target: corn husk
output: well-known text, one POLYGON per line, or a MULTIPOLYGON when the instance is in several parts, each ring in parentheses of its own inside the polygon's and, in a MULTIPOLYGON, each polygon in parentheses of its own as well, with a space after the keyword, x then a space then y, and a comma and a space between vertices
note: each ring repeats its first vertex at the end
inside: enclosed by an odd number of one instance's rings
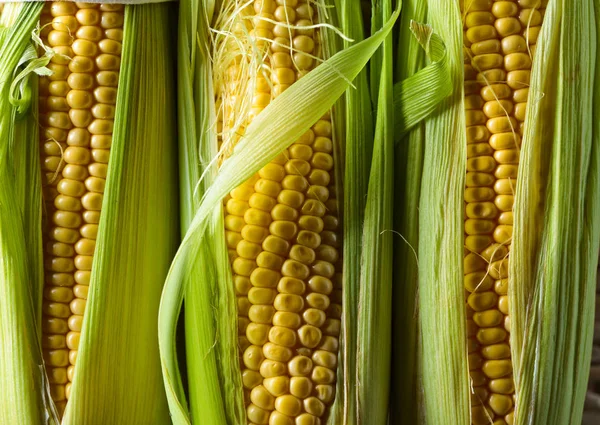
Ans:
POLYGON ((423 390, 423 406, 426 423, 441 425, 469 424, 469 382, 466 341, 466 321, 463 282, 463 198, 466 163, 466 140, 463 98, 462 29, 459 1, 430 0, 428 4, 428 21, 446 44, 453 87, 453 92, 426 121, 423 168, 419 208, 419 244, 418 249, 419 283, 419 309, 422 337, 421 363, 423 390))
MULTIPOLYGON (((436 110, 441 100, 449 96, 453 88, 446 49, 442 38, 429 26, 421 24, 417 21, 406 18, 403 32, 399 38, 403 41, 399 45, 399 50, 407 52, 403 54, 401 61, 412 61, 415 54, 420 55, 407 45, 409 40, 414 37, 420 46, 425 51, 429 64, 416 71, 413 75, 404 67, 399 67, 404 75, 393 87, 393 98, 395 110, 399 113, 398 118, 394 120, 394 135, 397 142, 411 129, 436 110), (412 38, 408 32, 409 28, 412 33, 412 38)), ((405 16, 414 16, 410 12, 406 12, 405 16)), ((424 12, 418 11, 419 19, 424 12)), ((413 68, 417 65, 413 64, 413 68)))
MULTIPOLYGON (((356 377, 357 386, 357 423, 367 423, 375 425, 387 424, 390 382, 391 350, 392 263, 393 193, 394 106, 392 95, 393 82, 392 57, 392 34, 388 34, 382 45, 374 57, 370 68, 372 73, 375 66, 380 66, 379 80, 374 87, 372 75, 371 92, 377 107, 373 154, 370 172, 363 228, 362 249, 360 260, 360 266, 358 306, 356 377)), ((382 22, 387 22, 392 13, 392 1, 373 2, 372 32, 378 30, 382 22)))
MULTIPOLYGON (((38 76, 32 73, 25 84, 31 89, 31 101, 28 112, 25 116, 15 120, 13 129, 12 146, 15 159, 15 188, 23 217, 24 236, 26 241, 27 257, 29 261, 29 267, 32 303, 34 309, 35 327, 40 330, 42 294, 44 282, 42 230, 42 196, 41 173, 39 150, 39 144, 30 142, 38 140, 39 127, 37 113, 38 98, 37 85, 38 76)), ((30 45, 30 52, 36 56, 34 48, 30 45)))
POLYGON ((35 61, 36 55, 31 55, 31 37, 41 10, 41 4, 12 4, 3 9, 0 21, 0 300, 0 411, 0 424, 57 424, 55 413, 49 400, 42 361, 38 321, 39 317, 36 307, 41 297, 40 275, 41 241, 41 193, 37 149, 28 147, 28 136, 37 134, 37 130, 31 107, 37 105, 30 95, 35 94, 34 79, 25 76, 45 65, 35 61))
MULTIPOLYGON (((343 178, 336 177, 337 181, 353 182, 343 186, 343 212, 341 216, 343 225, 343 296, 342 332, 340 336, 340 345, 343 349, 339 357, 336 390, 337 396, 331 409, 329 424, 357 424, 357 351, 359 279, 360 273, 360 253, 362 249, 363 225, 373 145, 373 119, 366 67, 358 75, 353 82, 353 86, 346 90, 343 100, 345 111, 345 120, 339 120, 345 123, 342 167, 338 161, 337 171, 343 171, 343 178)), ((345 35, 354 41, 344 40, 345 49, 364 39, 360 0, 339 2, 336 6, 340 28, 345 35)))
MULTIPOLYGON (((186 329, 187 341, 192 341, 200 347, 210 347, 217 342, 214 348, 219 371, 240 373, 237 354, 237 328, 232 317, 236 317, 236 306, 223 232, 221 199, 234 188, 238 186, 286 148, 290 140, 294 140, 302 134, 327 111, 346 89, 391 29, 397 15, 394 15, 383 29, 373 37, 340 52, 312 71, 271 102, 267 108, 253 120, 230 157, 223 162, 218 171, 210 170, 214 177, 212 182, 205 192, 172 266, 163 294, 159 319, 160 327, 159 334, 165 384, 174 424, 186 424, 193 420, 186 408, 186 398, 177 364, 177 349, 175 334, 184 291, 195 291, 198 297, 196 312, 201 309, 213 312, 214 320, 199 319, 195 321, 198 329, 186 329), (206 258, 211 260, 199 274, 188 280, 199 258, 206 258), (235 342, 233 351, 230 344, 221 344, 222 340, 235 342), (230 323, 229 328, 218 327, 223 323, 230 323), (185 290, 184 282, 191 287, 185 290)), ((219 381, 222 404, 206 405, 211 411, 202 414, 221 419, 215 425, 228 423, 227 415, 234 415, 243 404, 241 384, 231 388, 236 382, 219 381), (226 411, 221 415, 212 409, 223 409, 224 405, 226 411)), ((200 351, 194 358, 203 361, 206 357, 207 351, 200 351)), ((187 43, 197 43, 197 35, 193 33, 187 43)), ((201 128, 197 135, 202 135, 206 128, 201 128)), ((190 399, 190 406, 195 403, 196 399, 190 399)))
MULTIPOLYGON (((420 123, 398 142, 395 152, 395 183, 394 202, 395 230, 402 236, 394 238, 394 270, 393 307, 392 382, 390 410, 390 424, 417 424, 419 397, 417 354, 419 341, 418 334, 417 293, 418 265, 416 252, 418 251, 418 210, 421 180, 425 131, 425 123, 420 123)), ((404 1, 398 32, 398 45, 396 57, 396 79, 401 81, 415 74, 425 63, 425 54, 416 38, 412 36, 411 21, 424 22, 426 14, 426 3, 418 0, 404 1)), ((400 136, 395 131, 395 138, 400 136)))
POLYGON ((548 3, 533 62, 530 91, 516 190, 514 214, 515 220, 509 272, 509 302, 511 321, 511 348, 515 374, 516 401, 515 424, 580 424, 589 370, 593 330, 595 279, 600 229, 599 203, 600 199, 600 128, 598 124, 600 101, 597 28, 600 9, 598 2, 589 0, 577 2, 553 0, 548 3))
POLYGON ((157 323, 159 300, 166 274, 177 244, 178 215, 176 186, 177 182, 174 67, 170 43, 174 27, 170 15, 173 6, 165 4, 125 6, 124 37, 114 128, 107 180, 92 271, 89 296, 86 309, 71 394, 62 423, 66 425, 123 424, 168 424, 170 420, 162 379, 158 352, 157 323))
MULTIPOLYGON (((207 130, 216 119, 212 91, 212 74, 209 47, 206 43, 194 42, 194 40, 209 40, 209 26, 214 14, 214 2, 184 1, 180 3, 178 43, 178 91, 181 227, 181 232, 184 237, 198 207, 202 196, 214 178, 213 173, 206 174, 203 180, 201 176, 217 153, 216 133, 207 130)), ((215 328, 201 325, 214 319, 213 310, 202 304, 203 300, 210 299, 215 291, 216 272, 211 262, 215 260, 205 251, 199 251, 197 259, 191 262, 189 275, 185 285, 185 325, 184 336, 187 340, 185 354, 187 371, 183 372, 183 379, 187 378, 190 402, 184 397, 177 401, 181 403, 180 409, 190 413, 191 418, 201 418, 208 423, 220 424, 228 422, 220 384, 223 371, 217 368, 217 351, 214 347, 216 336, 215 328), (195 276, 209 275, 199 285, 195 276)), ((174 380, 174 384, 181 385, 177 390, 178 395, 185 393, 182 381, 174 380)), ((241 418, 241 412, 234 408, 232 417, 241 418)), ((221 342, 233 343, 230 338, 221 342)), ((176 417, 176 423, 182 419, 176 417)))

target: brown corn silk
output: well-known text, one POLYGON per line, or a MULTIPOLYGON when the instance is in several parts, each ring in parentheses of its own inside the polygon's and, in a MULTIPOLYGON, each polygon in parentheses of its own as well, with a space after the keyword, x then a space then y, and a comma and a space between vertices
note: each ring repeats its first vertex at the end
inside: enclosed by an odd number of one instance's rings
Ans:
MULTIPOLYGON (((334 170, 332 122, 329 112, 319 120, 302 137, 245 183, 232 191, 224 201, 226 237, 232 269, 238 307, 240 361, 245 395, 248 424, 293 425, 313 425, 323 423, 328 407, 334 401, 341 312, 341 266, 334 170)), ((316 66, 323 58, 319 37, 319 3, 296 0, 258 0, 245 7, 243 2, 226 2, 215 29, 227 31, 214 44, 217 129, 221 156, 229 154, 251 120, 275 98, 316 66)))
POLYGON ((57 52, 48 67, 54 72, 52 76, 40 78, 40 119, 42 127, 40 134, 43 173, 43 188, 46 217, 44 229, 45 243, 45 281, 42 324, 43 330, 43 350, 52 397, 61 415, 69 398, 86 304, 110 151, 119 73, 124 11, 124 5, 94 4, 63 2, 47 2, 41 15, 42 41, 57 52))
POLYGON ((513 367, 509 343, 510 323, 508 304, 508 266, 513 227, 513 205, 522 135, 529 92, 529 81, 536 40, 540 31, 546 2, 538 0, 502 1, 482 0, 465 0, 463 5, 465 76, 465 111, 467 139, 467 161, 465 198, 465 235, 464 282, 466 293, 471 402, 471 420, 474 425, 512 425, 514 421, 514 390, 513 367))

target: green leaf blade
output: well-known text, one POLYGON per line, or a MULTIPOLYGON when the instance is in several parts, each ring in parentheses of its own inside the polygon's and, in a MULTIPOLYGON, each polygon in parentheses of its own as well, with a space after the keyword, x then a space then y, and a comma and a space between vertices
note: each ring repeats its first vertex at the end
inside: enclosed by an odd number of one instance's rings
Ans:
POLYGON ((177 179, 175 101, 172 61, 169 45, 173 22, 170 18, 171 4, 159 4, 126 6, 123 49, 112 146, 89 293, 71 394, 63 420, 64 425, 124 423, 131 424, 169 424, 170 420, 159 359, 157 328, 158 307, 164 280, 178 241, 177 179))

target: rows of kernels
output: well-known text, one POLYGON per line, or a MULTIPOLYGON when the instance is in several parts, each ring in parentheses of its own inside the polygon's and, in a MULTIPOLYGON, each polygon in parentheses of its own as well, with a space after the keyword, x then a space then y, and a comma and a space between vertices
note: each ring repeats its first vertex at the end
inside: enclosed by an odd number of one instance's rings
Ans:
POLYGON ((464 260, 469 342, 469 363, 473 387, 472 402, 472 420, 474 424, 513 424, 514 389, 509 344, 510 320, 508 316, 507 282, 508 258, 512 233, 512 206, 527 97, 532 55, 543 15, 537 0, 503 1, 473 0, 465 13, 465 113, 467 129, 467 168, 465 196, 465 256, 464 260))
MULTIPOLYGON (((341 307, 341 277, 336 271, 339 254, 337 207, 333 187, 333 147, 330 117, 328 113, 296 142, 245 184, 231 192, 225 201, 225 226, 238 303, 241 358, 249 424, 319 424, 328 404, 333 401, 341 307)), ((311 25, 315 16, 315 7, 305 1, 287 0, 256 0, 253 5, 251 37, 262 37, 271 41, 263 46, 269 47, 270 82, 260 76, 252 102, 250 120, 280 94, 316 64, 311 55, 318 53, 315 30, 289 27, 311 25)), ((229 137, 222 132, 223 140, 229 137)))
POLYGON ((123 17, 123 6, 60 2, 52 2, 45 6, 40 23, 52 23, 41 32, 46 42, 58 53, 48 66, 55 74, 40 80, 40 115, 43 129, 41 137, 44 174, 44 193, 49 229, 46 235, 46 286, 44 292, 44 350, 53 398, 62 413, 69 396, 85 307, 105 182, 114 116, 121 48, 123 17))

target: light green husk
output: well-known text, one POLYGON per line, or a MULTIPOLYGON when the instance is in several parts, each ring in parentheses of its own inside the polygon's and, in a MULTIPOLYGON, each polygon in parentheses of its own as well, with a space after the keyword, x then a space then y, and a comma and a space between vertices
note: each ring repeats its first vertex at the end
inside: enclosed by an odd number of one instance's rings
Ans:
POLYGON ((176 186, 177 182, 174 67, 170 38, 175 28, 170 17, 172 4, 130 5, 125 8, 124 37, 114 129, 108 173, 87 305, 71 394, 62 425, 127 424, 169 424, 170 420, 160 367, 157 334, 157 321, 159 300, 166 274, 177 244, 178 214, 176 186))
MULTIPOLYGON (((32 97, 27 97, 20 102, 11 103, 11 86, 32 58, 26 54, 31 47, 31 35, 41 13, 41 4, 6 4, 0 20, 0 301, 0 425, 21 424, 27 425, 48 424, 57 424, 56 413, 49 399, 42 361, 37 308, 41 295, 40 277, 41 255, 41 193, 39 167, 37 152, 37 128, 32 112, 32 97), (28 146, 31 142, 30 137, 34 137, 34 147, 28 146)), ((21 94, 35 94, 35 89, 30 85, 34 78, 23 82, 21 94)))
POLYGON ((405 48, 411 56, 404 57, 399 74, 407 77, 394 86, 396 116, 395 121, 396 156, 395 201, 394 211, 397 236, 395 241, 394 294, 394 308, 393 381, 394 389, 392 411, 396 413, 390 417, 392 421, 415 423, 422 415, 420 366, 421 362, 418 355, 421 349, 421 340, 418 334, 419 329, 417 304, 418 292, 419 206, 422 178, 426 132, 424 123, 419 122, 434 111, 436 106, 452 92, 453 83, 451 79, 450 62, 443 42, 430 26, 417 23, 409 19, 413 14, 421 17, 426 14, 424 4, 407 13, 405 26, 402 30, 401 37, 414 36, 416 48, 421 45, 431 63, 417 72, 421 58, 407 43, 408 39, 403 39, 398 48, 405 48), (410 133, 403 137, 411 129, 410 133))
MULTIPOLYGON (((185 330, 187 379, 189 391, 189 404, 184 397, 178 400, 182 403, 180 410, 186 413, 189 405, 190 419, 193 423, 209 423, 213 424, 242 423, 244 416, 244 407, 236 390, 240 385, 240 370, 230 363, 219 363, 220 353, 237 350, 237 323, 228 319, 236 316, 235 307, 223 306, 230 311, 224 314, 229 322, 215 316, 214 306, 204 304, 218 294, 216 283, 220 273, 227 272, 225 278, 233 291, 228 269, 217 269, 214 264, 217 260, 212 252, 228 255, 222 236, 223 222, 216 218, 217 223, 212 232, 206 234, 206 243, 215 245, 215 249, 198 251, 196 260, 191 262, 185 285, 185 330), (214 321, 219 323, 214 326, 203 325, 214 321), (220 335, 217 339, 217 329, 221 329, 220 335)), ((213 20, 215 4, 209 1, 182 1, 180 5, 180 26, 178 44, 178 73, 180 160, 180 184, 182 219, 181 230, 184 237, 205 192, 214 179, 216 168, 208 168, 211 161, 217 154, 216 132, 212 131, 216 118, 212 85, 212 64, 209 44, 199 40, 208 40, 210 36, 209 23, 213 20)), ((184 395, 184 389, 182 385, 176 392, 184 395)), ((233 296, 233 292, 225 292, 225 298, 233 296)), ((219 261, 228 263, 225 257, 220 257, 219 261)), ((176 416, 175 422, 179 424, 182 419, 176 416)), ((217 306, 221 301, 214 301, 217 306)))
MULTIPOLYGON (((377 104, 377 110, 373 154, 370 173, 365 211, 360 266, 357 329, 358 327, 356 368, 357 396, 357 424, 383 425, 387 424, 389 399, 391 360, 392 255, 393 243, 393 219, 394 107, 392 93, 393 86, 392 35, 390 32, 385 39, 374 60, 381 59, 381 72, 376 87, 371 87, 372 94, 378 89, 378 95, 373 97, 377 104)), ((383 23, 388 21, 392 13, 392 0, 384 0, 373 4, 373 23, 383 23)), ((372 31, 380 29, 374 25, 372 31)), ((400 11, 400 2, 396 12, 400 11)))
MULTIPOLYGON (((343 182, 353 182, 343 187, 343 212, 341 216, 343 228, 343 298, 342 331, 340 337, 340 346, 344 347, 339 357, 338 374, 336 389, 337 396, 330 412, 329 424, 357 424, 357 353, 358 305, 360 266, 359 258, 362 247, 362 234, 374 135, 372 111, 366 68, 364 68, 353 81, 353 86, 347 90, 343 98, 345 109, 345 128, 343 164, 343 182)), ((362 14, 360 0, 340 1, 336 7, 342 32, 357 43, 364 39, 362 14)), ((350 47, 354 42, 344 41, 344 48, 350 47)))
MULTIPOLYGON (((38 78, 33 71, 27 79, 23 81, 23 86, 30 90, 30 99, 21 99, 28 104, 28 111, 14 122, 12 142, 12 149, 15 157, 14 178, 15 188, 23 216, 24 235, 26 244, 31 289, 32 303, 34 309, 35 327, 40 330, 41 322, 41 309, 44 280, 43 259, 42 224, 42 190, 39 145, 39 131, 37 111, 38 107, 38 78)), ((31 63, 36 61, 37 53, 31 44, 28 50, 32 54, 28 59, 31 63)))
POLYGON ((427 423, 439 425, 469 425, 469 382, 466 340, 466 320, 463 281, 463 204, 466 161, 466 137, 463 98, 463 54, 461 14, 458 1, 430 0, 428 4, 428 21, 446 43, 453 86, 453 92, 426 121, 423 168, 419 209, 419 310, 422 332, 422 354, 423 407, 427 423))
MULTIPOLYGON (((210 339, 212 335, 218 335, 217 342, 223 338, 230 340, 237 338, 237 326, 234 330, 219 328, 219 324, 226 321, 235 325, 236 307, 223 233, 221 201, 226 194, 246 180, 286 148, 291 140, 295 140, 300 136, 324 114, 342 94, 389 32, 397 16, 397 12, 376 35, 337 54, 308 74, 275 99, 247 128, 245 135, 235 148, 232 155, 223 162, 198 207, 170 271, 163 294, 159 316, 159 337, 165 383, 174 424, 189 424, 190 420, 177 363, 175 336, 178 318, 184 294, 186 277, 194 270, 194 263, 200 257, 210 259, 216 272, 211 272, 212 267, 205 267, 187 291, 197 291, 198 298, 197 309, 211 310, 219 322, 208 320, 197 321, 198 333, 187 340, 189 344, 196 344, 201 337, 200 347, 208 347, 216 341, 210 339), (209 290, 211 282, 216 285, 215 292, 209 290), (214 252, 218 256, 213 259, 209 255, 214 252)), ((218 368, 240 372, 237 357, 237 345, 234 352, 223 353, 219 359, 218 368)), ((241 402, 241 385, 228 392, 220 391, 224 405, 238 406, 241 402)), ((222 418, 213 425, 227 424, 226 419, 217 412, 202 412, 209 417, 222 418)), ((191 33, 187 43, 197 43, 197 34, 191 33)), ((222 409, 223 405, 206 405, 209 410, 222 409)), ((201 361, 206 357, 204 352, 194 357, 201 361)), ((217 346, 217 356, 222 353, 222 347, 217 346)), ((227 408, 225 415, 232 413, 227 408)))
MULTIPOLYGON (((394 265, 392 357, 392 388, 390 408, 390 425, 409 424, 417 424, 420 389, 417 356, 419 342, 418 333, 417 286, 418 282, 418 263, 416 254, 418 250, 418 212, 425 139, 425 125, 422 121, 397 143, 395 151, 395 183, 394 204, 395 230, 400 234, 394 238, 394 265)), ((398 34, 398 48, 396 56, 396 78, 401 81, 415 74, 425 64, 425 54, 416 38, 412 36, 411 21, 424 22, 426 13, 426 2, 418 0, 405 0, 403 6, 398 34)))
POLYGON ((600 72, 597 55, 599 50, 597 27, 600 17, 600 6, 597 1, 587 0, 578 1, 554 0, 548 3, 533 63, 530 89, 515 197, 513 242, 510 257, 509 284, 509 303, 511 322, 511 344, 517 399, 514 424, 540 425, 579 424, 581 420, 589 370, 593 330, 595 281, 600 228, 600 72))
MULTIPOLYGON (((412 22, 408 21, 405 25, 407 31, 409 27, 430 61, 429 65, 411 75, 409 71, 404 71, 405 76, 393 86, 394 107, 398 116, 394 121, 394 137, 397 142, 413 127, 435 111, 441 100, 449 96, 452 92, 453 87, 446 48, 441 38, 433 32, 431 27, 416 23, 422 21, 412 22)), ((409 34, 402 32, 398 50, 407 48, 408 53, 397 53, 406 56, 405 60, 412 61, 415 54, 421 54, 407 47, 408 40, 412 39, 409 34)), ((418 12, 419 17, 425 12, 418 12)), ((408 12, 405 16, 412 16, 408 12)))

